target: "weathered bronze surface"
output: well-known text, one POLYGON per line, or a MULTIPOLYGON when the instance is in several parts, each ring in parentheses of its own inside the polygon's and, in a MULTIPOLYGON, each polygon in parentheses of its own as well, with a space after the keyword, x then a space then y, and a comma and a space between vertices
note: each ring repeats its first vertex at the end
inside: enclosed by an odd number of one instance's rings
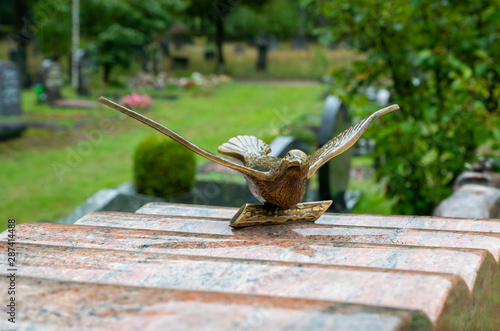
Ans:
POLYGON ((315 222, 328 208, 333 201, 329 200, 328 201, 304 203, 298 204, 292 208, 283 209, 279 207, 254 204, 246 204, 242 206, 230 221, 230 225, 233 227, 242 227, 269 224, 277 224, 293 222, 315 222))
POLYGON ((149 126, 166 135, 192 151, 212 161, 233 169, 243 174, 247 181, 251 192, 256 198, 267 206, 273 206, 288 209, 297 205, 303 198, 305 191, 305 183, 320 167, 333 158, 341 154, 352 146, 367 129, 374 120, 383 115, 398 109, 399 105, 393 105, 379 110, 355 125, 340 134, 325 144, 309 156, 299 150, 290 150, 284 158, 268 156, 271 150, 265 142, 253 136, 239 136, 232 138, 226 143, 219 147, 218 151, 222 154, 232 157, 241 161, 242 165, 230 161, 205 150, 197 146, 165 127, 137 113, 100 96, 99 102, 119 111, 149 126))

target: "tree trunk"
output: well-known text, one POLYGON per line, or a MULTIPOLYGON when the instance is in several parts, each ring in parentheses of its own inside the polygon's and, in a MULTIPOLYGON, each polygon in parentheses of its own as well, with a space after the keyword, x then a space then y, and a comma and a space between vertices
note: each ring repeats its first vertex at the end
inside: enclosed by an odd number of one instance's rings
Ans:
POLYGON ((27 88, 31 87, 31 78, 28 72, 27 63, 27 46, 31 40, 32 37, 27 33, 26 19, 29 15, 29 5, 27 0, 16 0, 14 3, 14 23, 16 48, 11 51, 11 60, 17 64, 20 74, 22 87, 27 88))
POLYGON ((107 64, 103 65, 104 70, 103 75, 103 80, 106 85, 109 83, 110 78, 110 74, 112 67, 112 65, 110 64, 107 64))
POLYGON ((258 45, 258 56, 256 68, 257 71, 266 71, 267 69, 267 59, 268 45, 264 43, 258 45))
POLYGON ((216 74, 220 74, 224 73, 225 69, 225 62, 223 52, 224 29, 224 26, 223 17, 217 17, 215 18, 216 22, 216 45, 217 49, 216 70, 216 74))

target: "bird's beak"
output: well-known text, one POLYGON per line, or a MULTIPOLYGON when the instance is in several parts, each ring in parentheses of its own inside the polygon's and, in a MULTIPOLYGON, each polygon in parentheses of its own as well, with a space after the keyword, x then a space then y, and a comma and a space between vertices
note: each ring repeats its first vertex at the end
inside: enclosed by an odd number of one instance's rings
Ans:
POLYGON ((294 157, 288 159, 289 166, 298 166, 302 165, 302 159, 294 157))

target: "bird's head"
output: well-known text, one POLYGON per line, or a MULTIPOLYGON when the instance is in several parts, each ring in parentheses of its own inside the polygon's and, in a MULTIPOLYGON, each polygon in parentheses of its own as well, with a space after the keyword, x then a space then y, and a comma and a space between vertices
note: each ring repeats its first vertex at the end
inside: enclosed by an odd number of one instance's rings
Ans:
POLYGON ((296 149, 292 150, 290 150, 282 160, 282 165, 283 165, 287 168, 296 167, 305 168, 303 167, 308 167, 308 159, 307 154, 300 150, 296 149))

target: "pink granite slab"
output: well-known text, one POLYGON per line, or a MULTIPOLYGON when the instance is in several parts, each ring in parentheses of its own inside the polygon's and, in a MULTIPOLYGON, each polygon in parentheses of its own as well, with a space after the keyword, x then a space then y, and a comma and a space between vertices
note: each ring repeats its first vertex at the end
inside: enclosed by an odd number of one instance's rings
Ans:
MULTIPOLYGON (((500 233, 500 220, 494 219, 470 219, 443 217, 413 216, 362 215, 350 214, 338 214, 326 213, 317 220, 315 224, 362 226, 367 227, 382 227, 405 228, 436 230, 464 231, 477 232, 500 233)), ((170 216, 178 216, 231 219, 237 211, 237 208, 229 208, 210 206, 196 206, 179 204, 157 203, 150 203, 137 210, 137 213, 170 216)))
MULTIPOLYGON (((334 330, 345 331, 358 330, 362 331, 381 330, 416 330, 416 325, 430 330, 431 325, 425 316, 418 312, 323 301, 237 294, 113 285, 77 282, 71 282, 25 277, 18 277, 17 284, 19 293, 18 299, 22 306, 18 311, 15 328, 19 330, 98 330, 104 328, 108 330, 254 330, 334 330)), ((2 276, 0 283, 1 288, 7 288, 8 280, 2 276)), ((2 318, 0 326, 5 329, 13 327, 2 323, 6 320, 2 318)))
POLYGON ((141 214, 146 214, 170 216, 204 217, 213 218, 221 218, 230 219, 234 216, 238 209, 239 208, 213 206, 197 205, 166 203, 157 203, 153 202, 145 205, 137 210, 136 213, 141 214))
POLYGON ((292 239, 329 240, 333 241, 415 246, 467 248, 488 250, 498 263, 500 256, 500 234, 492 233, 416 229, 406 228, 389 228, 331 225, 304 223, 300 223, 252 227, 237 229, 230 228, 227 220, 211 218, 180 216, 170 216, 139 214, 106 212, 88 214, 74 224, 110 227, 117 227, 141 229, 150 229, 166 231, 179 231, 183 232, 241 236, 246 237, 254 237, 292 239))
POLYGON ((500 234, 500 220, 494 219, 475 219, 453 218, 438 217, 418 216, 397 216, 375 215, 331 214, 326 214, 316 222, 317 224, 340 225, 362 226, 371 227, 382 227, 405 228, 435 230, 444 230, 460 232, 474 232, 495 233, 500 234))
MULTIPOLYGON (((56 279, 62 281, 78 281, 117 285, 142 286, 186 290, 207 291, 333 301, 423 311, 434 324, 444 315, 458 316, 458 309, 467 309, 468 305, 469 292, 462 278, 456 275, 355 267, 235 259, 192 256, 86 248, 40 245, 19 243, 15 246, 20 258, 17 274, 21 276, 56 279)), ((7 243, 0 242, 0 273, 5 275, 7 267, 7 243)))
MULTIPOLYGON (((349 243, 326 241, 298 240, 202 234, 121 228, 43 223, 28 223, 17 226, 17 242, 50 245, 155 252, 189 255, 297 262, 393 269, 435 272, 456 274, 462 277, 471 291, 474 287, 478 275, 488 270, 495 269, 496 263, 492 256, 486 250, 447 248, 436 248, 377 244, 349 243)), ((7 241, 7 233, 0 234, 0 241, 7 241)))

